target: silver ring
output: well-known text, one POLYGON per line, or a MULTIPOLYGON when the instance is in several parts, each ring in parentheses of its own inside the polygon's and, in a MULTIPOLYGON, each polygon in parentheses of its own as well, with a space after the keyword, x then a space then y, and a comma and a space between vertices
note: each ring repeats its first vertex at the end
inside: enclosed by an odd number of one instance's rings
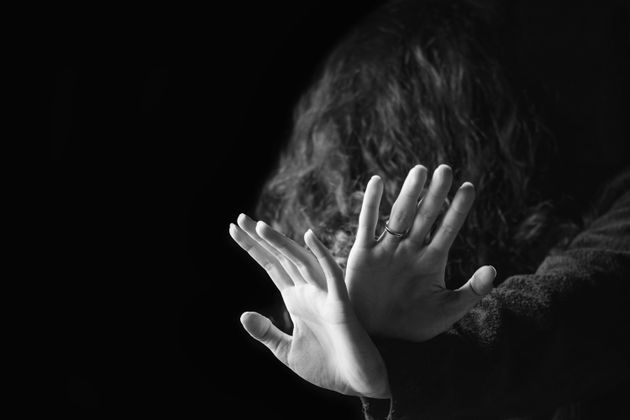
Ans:
POLYGON ((401 238, 407 233, 405 232, 398 232, 391 229, 389 227, 386 223, 385 226, 385 231, 390 234, 397 238, 401 238))

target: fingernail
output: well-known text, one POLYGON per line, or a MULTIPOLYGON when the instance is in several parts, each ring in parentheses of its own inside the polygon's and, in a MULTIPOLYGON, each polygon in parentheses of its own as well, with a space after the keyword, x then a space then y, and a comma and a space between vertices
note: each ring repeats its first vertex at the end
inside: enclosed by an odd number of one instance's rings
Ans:
POLYGON ((492 269, 494 277, 496 277, 497 273, 497 271, 494 266, 490 265, 488 266, 492 269))

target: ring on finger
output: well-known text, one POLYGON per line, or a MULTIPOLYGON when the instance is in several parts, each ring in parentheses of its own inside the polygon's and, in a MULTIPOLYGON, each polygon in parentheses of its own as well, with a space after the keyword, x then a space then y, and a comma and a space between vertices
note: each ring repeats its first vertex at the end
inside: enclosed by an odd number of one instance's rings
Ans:
POLYGON ((401 238, 404 237, 407 232, 405 231, 400 232, 392 229, 386 223, 385 227, 385 231, 390 234, 397 238, 401 238))

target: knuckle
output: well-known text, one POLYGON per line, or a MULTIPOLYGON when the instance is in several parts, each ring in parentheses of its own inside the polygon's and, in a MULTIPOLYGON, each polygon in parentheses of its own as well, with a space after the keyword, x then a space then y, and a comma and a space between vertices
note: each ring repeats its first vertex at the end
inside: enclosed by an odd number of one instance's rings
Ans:
POLYGON ((307 270, 309 267, 302 261, 298 259, 296 259, 292 261, 298 270, 307 270))
POLYGON ((431 210, 421 208, 418 212, 418 216, 422 219, 426 221, 431 221, 435 218, 435 214, 436 213, 431 210))
POLYGON ((389 219, 390 227, 392 223, 397 227, 401 225, 405 225, 409 220, 410 216, 408 212, 403 210, 400 210, 390 215, 390 221, 389 219))
POLYGON ((441 228, 443 234, 447 236, 451 236, 456 234, 458 230, 457 227, 457 226, 450 224, 443 224, 441 228))
POLYGON ((468 211, 459 207, 452 207, 451 206, 450 211, 452 211, 454 215, 460 218, 465 217, 468 213, 468 211))
POLYGON ((409 236, 407 239, 406 243, 410 245, 413 249, 425 247, 424 246, 426 245, 424 239, 414 236, 409 236))
POLYGON ((260 264, 267 272, 271 272, 275 269, 275 265, 271 262, 267 260, 266 261, 262 261, 260 264))

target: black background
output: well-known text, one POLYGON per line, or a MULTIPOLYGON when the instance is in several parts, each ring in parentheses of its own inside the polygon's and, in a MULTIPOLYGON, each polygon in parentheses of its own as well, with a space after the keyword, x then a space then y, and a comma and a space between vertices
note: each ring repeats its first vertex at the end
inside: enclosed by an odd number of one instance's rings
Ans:
MULTIPOLYGON (((46 41, 51 59, 42 69, 44 103, 50 105, 51 169, 48 179, 52 193, 50 211, 56 246, 53 253, 59 280, 53 345, 60 350, 52 386, 62 395, 54 401, 59 411, 91 414, 142 413, 146 414, 185 413, 214 418, 223 413, 231 418, 361 418, 359 401, 317 389, 294 376, 242 330, 238 316, 247 309, 278 317, 279 296, 271 282, 230 239, 227 226, 242 212, 252 213, 258 193, 290 129, 291 109, 327 50, 344 31, 378 1, 315 2, 286 3, 249 2, 171 9, 88 9, 56 11, 46 41)), ((529 2, 517 10, 520 57, 515 66, 560 142, 560 156, 549 187, 585 195, 628 160, 628 49, 627 14, 619 13, 621 2, 605 6, 573 2, 570 9, 559 3, 529 2)))

